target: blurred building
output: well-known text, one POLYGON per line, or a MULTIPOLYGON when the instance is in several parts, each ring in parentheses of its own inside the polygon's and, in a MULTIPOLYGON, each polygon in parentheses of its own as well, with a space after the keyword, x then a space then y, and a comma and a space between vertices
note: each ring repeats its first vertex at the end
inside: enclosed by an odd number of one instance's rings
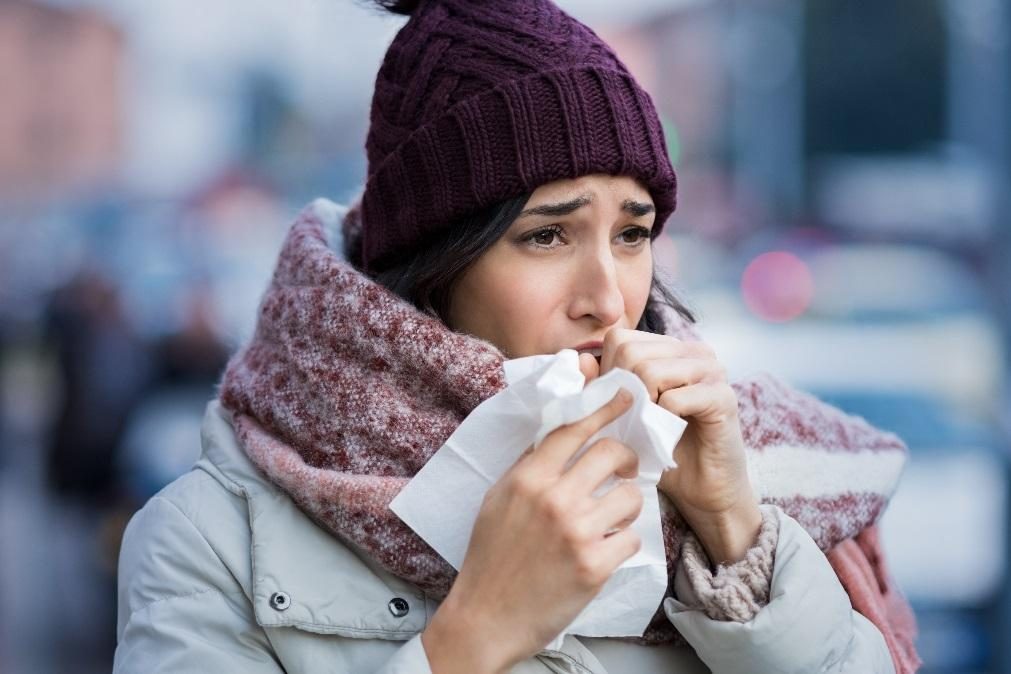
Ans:
POLYGON ((62 8, 27 0, 9 0, 0 4, 0 95, 5 109, 0 117, 0 200, 19 200, 34 196, 51 196, 54 189, 76 187, 108 176, 116 167, 120 157, 121 129, 123 37, 119 29, 101 14, 89 9, 62 8))

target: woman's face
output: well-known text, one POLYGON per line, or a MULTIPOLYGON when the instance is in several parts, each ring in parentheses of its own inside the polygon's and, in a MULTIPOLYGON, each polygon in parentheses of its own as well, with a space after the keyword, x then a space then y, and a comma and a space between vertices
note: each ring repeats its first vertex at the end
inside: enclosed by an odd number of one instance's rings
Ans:
POLYGON ((556 352, 563 348, 577 348, 589 342, 600 342, 611 327, 635 329, 645 308, 652 282, 652 257, 649 233, 654 224, 655 210, 649 192, 631 177, 597 174, 547 183, 533 192, 522 211, 503 236, 484 253, 457 281, 449 308, 450 327, 492 342, 510 358, 556 352))

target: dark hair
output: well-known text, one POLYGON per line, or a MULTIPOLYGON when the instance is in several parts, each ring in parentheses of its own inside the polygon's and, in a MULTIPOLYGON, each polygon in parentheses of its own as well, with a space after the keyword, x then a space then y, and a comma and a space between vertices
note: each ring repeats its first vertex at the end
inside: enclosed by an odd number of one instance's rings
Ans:
MULTIPOLYGON (((409 261, 376 273, 374 277, 376 281, 411 303, 420 310, 439 319, 447 326, 451 298, 455 283, 472 264, 503 235, 519 214, 529 198, 528 194, 503 201, 464 219, 416 252, 409 261)), ((664 307, 670 307, 691 324, 696 322, 696 317, 658 275, 654 266, 651 289, 647 303, 636 329, 657 334, 665 334, 667 326, 663 316, 664 307)))
POLYGON ((379 5, 378 7, 389 12, 402 15, 410 15, 415 11, 420 3, 420 0, 372 0, 371 4, 379 5))

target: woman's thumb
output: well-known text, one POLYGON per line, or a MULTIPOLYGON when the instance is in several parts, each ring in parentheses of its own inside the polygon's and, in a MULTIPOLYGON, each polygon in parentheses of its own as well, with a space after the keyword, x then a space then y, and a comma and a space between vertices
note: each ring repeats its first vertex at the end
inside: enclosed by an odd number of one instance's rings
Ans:
POLYGON ((581 353, 579 356, 579 366, 581 372, 584 376, 586 384, 599 376, 599 363, 593 355, 588 353, 581 353))

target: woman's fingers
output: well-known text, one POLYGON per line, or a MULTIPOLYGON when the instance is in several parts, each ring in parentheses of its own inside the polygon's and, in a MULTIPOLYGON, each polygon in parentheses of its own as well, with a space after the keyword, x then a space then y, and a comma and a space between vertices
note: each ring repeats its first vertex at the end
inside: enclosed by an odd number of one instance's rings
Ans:
POLYGON ((643 381, 649 393, 651 401, 655 403, 663 392, 675 388, 706 381, 721 381, 726 379, 726 370, 718 361, 705 359, 688 358, 672 359, 665 359, 641 361, 632 367, 631 371, 643 381))
POLYGON ((716 359, 714 350, 707 343, 699 341, 686 341, 665 335, 656 335, 639 331, 620 329, 612 329, 604 338, 599 371, 601 375, 616 367, 631 370, 638 363, 646 360, 678 358, 716 359))
POLYGON ((634 450, 612 438, 602 438, 591 445, 563 475, 559 481, 559 487, 583 495, 590 495, 612 475, 631 479, 638 475, 638 456, 634 450))
POLYGON ((731 415, 736 415, 738 410, 736 394, 728 384, 704 382, 667 390, 660 395, 657 404, 667 410, 681 417, 693 417, 701 423, 718 423, 724 421, 731 415))
POLYGON ((628 362, 631 357, 639 358, 644 357, 657 357, 663 354, 670 355, 679 342, 675 338, 637 331, 614 328, 605 335, 601 351, 600 373, 604 374, 615 367, 621 367, 623 362, 628 362))
POLYGON ((569 461, 588 440, 599 430, 616 419, 630 408, 633 400, 632 393, 621 387, 614 397, 594 412, 580 420, 557 428, 546 436, 538 447, 529 455, 527 463, 532 465, 532 470, 544 471, 545 475, 560 475, 569 461))
POLYGON ((630 528, 624 528, 604 538, 597 546, 595 557, 606 568, 612 572, 625 561, 634 555, 641 549, 642 543, 641 538, 635 530, 630 528))
POLYGON ((580 370, 584 377, 585 383, 588 383, 599 376, 600 371, 600 367, 596 358, 591 353, 581 353, 579 356, 579 364, 580 370))
POLYGON ((602 496, 596 499, 596 505, 587 515, 594 529, 606 533, 629 526, 637 518, 643 507, 644 501, 640 486, 632 481, 619 483, 602 496))

